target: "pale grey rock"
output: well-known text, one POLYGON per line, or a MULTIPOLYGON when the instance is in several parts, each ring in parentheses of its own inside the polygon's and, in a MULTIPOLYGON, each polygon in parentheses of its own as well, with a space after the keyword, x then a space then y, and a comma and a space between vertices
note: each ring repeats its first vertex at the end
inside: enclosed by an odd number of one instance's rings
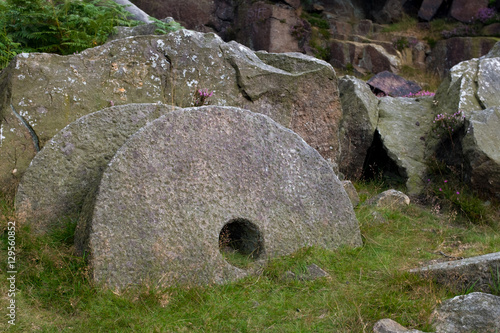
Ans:
POLYGON ((410 203, 410 198, 405 194, 403 192, 392 189, 383 192, 367 201, 366 204, 374 205, 378 207, 385 208, 389 208, 393 209, 408 206, 410 203))
POLYGON ((435 311, 433 315, 434 319, 434 325, 437 333, 470 333, 474 332, 489 333, 495 333, 500 331, 500 297, 489 294, 479 292, 475 292, 465 295, 457 296, 451 299, 444 301, 435 311))
POLYGON ((499 94, 500 90, 500 56, 495 58, 485 58, 480 60, 477 75, 477 97, 483 109, 500 105, 500 98, 499 94))
POLYGON ((339 170, 350 179, 360 179, 363 173, 363 166, 368 149, 372 143, 374 134, 378 123, 378 100, 365 82, 352 76, 345 76, 339 80, 339 84, 340 100, 342 105, 343 113, 339 134, 341 146, 341 157, 339 160, 339 170))
POLYGON ((428 135, 431 131, 434 116, 432 112, 432 98, 427 97, 415 99, 409 98, 398 98, 384 97, 380 99, 379 108, 379 118, 377 130, 380 134, 383 146, 389 156, 397 165, 399 170, 399 174, 406 179, 406 185, 409 195, 420 194, 424 186, 423 180, 427 169, 425 162, 426 154, 426 140, 428 135))
POLYGON ((342 112, 338 95, 336 73, 329 64, 303 55, 269 55, 261 59, 253 51, 235 42, 226 43, 213 33, 204 34, 184 29, 166 35, 156 36, 138 36, 116 40, 77 54, 65 56, 35 53, 18 55, 0 75, 0 157, 0 187, 4 188, 13 181, 12 172, 15 168, 21 176, 34 156, 54 135, 68 124, 85 115, 103 109, 111 104, 118 105, 134 103, 160 103, 182 107, 192 107, 197 89, 207 89, 215 93, 210 99, 210 104, 241 107, 266 114, 283 125, 295 131, 326 158, 335 163, 339 153, 338 130, 342 112), (272 63, 284 63, 280 69, 265 63, 274 57, 281 59, 272 63), (297 68, 290 72, 281 68, 297 68))
POLYGON ((359 204, 360 200, 359 196, 354 186, 351 181, 347 180, 343 181, 342 182, 343 187, 347 194, 351 202, 353 207, 355 207, 359 204))
POLYGON ((482 109, 480 103, 476 97, 477 75, 479 64, 479 60, 478 58, 462 62, 452 67, 447 77, 439 87, 435 96, 438 106, 436 114, 443 113, 452 114, 460 110, 464 112, 467 116, 472 111, 482 109))
POLYGON ((488 108, 487 110, 473 111, 467 124, 467 132, 462 142, 462 147, 466 163, 467 177, 473 188, 480 193, 500 200, 500 106, 488 108))
POLYGON ((408 329, 391 319, 385 318, 387 319, 382 319, 380 320, 374 325, 373 330, 374 333, 422 333, 424 332, 418 330, 412 329, 408 329))
POLYGON ((19 184, 15 202, 16 212, 20 223, 29 223, 34 232, 42 232, 52 231, 58 227, 64 227, 66 217, 77 217, 80 211, 85 198, 92 189, 98 185, 103 171, 115 153, 128 138, 147 123, 176 108, 175 107, 155 104, 130 104, 111 107, 85 116, 68 125, 52 138, 34 158, 19 184))
POLYGON ((491 286, 498 282, 496 272, 500 272, 500 252, 457 260, 439 263, 423 267, 410 270, 410 272, 432 278, 439 283, 445 285, 458 292, 462 292, 472 287, 476 291, 481 291, 490 292, 491 286))
POLYGON ((221 283, 247 275, 250 271, 233 266, 224 259, 219 248, 219 237, 226 224, 232 226, 235 240, 240 239, 238 250, 258 260, 291 253, 302 247, 314 245, 332 249, 342 245, 357 246, 362 244, 358 224, 351 204, 340 182, 327 162, 299 136, 265 116, 236 108, 208 106, 171 112, 144 127, 127 141, 114 156, 104 173, 97 194, 87 201, 84 219, 79 221, 75 242, 80 251, 90 251, 90 263, 96 283, 119 289, 131 285, 146 283, 154 285, 221 283))

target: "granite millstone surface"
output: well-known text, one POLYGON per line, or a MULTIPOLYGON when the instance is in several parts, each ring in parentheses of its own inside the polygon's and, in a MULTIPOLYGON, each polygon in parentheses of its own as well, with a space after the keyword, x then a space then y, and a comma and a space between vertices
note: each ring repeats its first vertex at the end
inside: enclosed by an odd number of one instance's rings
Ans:
POLYGON ((24 175, 18 188, 15 202, 18 221, 30 223, 35 232, 44 233, 65 226, 65 217, 76 216, 80 211, 85 198, 92 189, 98 186, 102 173, 113 156, 121 145, 134 133, 149 122, 174 109, 176 107, 154 104, 130 104, 112 107, 81 117, 67 126, 50 140, 45 146, 35 157, 24 175))
POLYGON ((238 108, 208 106, 173 111, 144 127, 129 139, 118 151, 103 174, 99 189, 79 223, 75 242, 81 252, 88 252, 94 280, 107 287, 120 289, 130 285, 144 284, 156 285, 221 283, 248 275, 250 271, 230 265, 221 254, 219 239, 225 226, 232 224, 235 237, 245 244, 247 235, 258 245, 246 244, 257 261, 275 256, 288 254, 302 247, 314 245, 332 249, 341 245, 358 246, 362 244, 358 223, 348 197, 337 177, 325 159, 296 134, 266 116, 238 108))

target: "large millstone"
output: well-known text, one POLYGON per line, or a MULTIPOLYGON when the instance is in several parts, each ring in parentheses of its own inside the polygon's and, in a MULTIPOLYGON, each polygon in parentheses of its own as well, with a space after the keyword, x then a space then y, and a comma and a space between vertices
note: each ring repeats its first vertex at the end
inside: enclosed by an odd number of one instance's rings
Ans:
POLYGON ((98 186, 102 173, 109 161, 128 138, 149 122, 174 109, 176 107, 154 104, 129 104, 107 108, 80 118, 67 126, 50 140, 45 146, 35 157, 24 175, 18 188, 15 202, 18 219, 22 223, 26 222, 30 224, 35 232, 46 232, 55 230, 59 227, 64 227, 67 222, 67 218, 78 216, 85 198, 92 189, 98 186))
POLYGON ((257 260, 290 253, 302 247, 315 245, 333 249, 341 245, 360 246, 361 242, 359 227, 348 197, 337 177, 326 160, 296 134, 263 115, 237 108, 212 106, 173 111, 159 118, 132 136, 118 151, 103 174, 99 189, 94 198, 90 198, 78 227, 75 242, 79 251, 88 251, 94 279, 98 282, 113 288, 143 283, 167 285, 178 283, 220 283, 247 275, 248 271, 229 264, 221 254, 220 239, 227 235, 238 244, 234 249, 257 260))

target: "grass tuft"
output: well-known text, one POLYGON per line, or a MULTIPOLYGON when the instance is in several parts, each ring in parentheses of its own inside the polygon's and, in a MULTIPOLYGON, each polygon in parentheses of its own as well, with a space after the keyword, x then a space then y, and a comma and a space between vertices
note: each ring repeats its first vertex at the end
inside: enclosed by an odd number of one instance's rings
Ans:
MULTIPOLYGON (((148 286, 118 292, 100 288, 92 282, 90 269, 83 258, 75 256, 70 236, 74 227, 72 220, 68 219, 66 227, 55 233, 43 237, 32 235, 27 225, 17 230, 17 256, 19 263, 16 300, 18 318, 16 326, 7 327, 5 321, 0 323, 0 330, 11 332, 42 331, 133 332, 137 331, 156 332, 172 331, 179 332, 206 331, 277 332, 316 331, 353 332, 371 331, 375 322, 383 318, 390 318, 407 327, 427 331, 433 330, 428 320, 434 308, 444 299, 454 296, 450 291, 416 275, 409 274, 406 270, 428 263, 446 259, 439 252, 452 256, 469 256, 500 251, 500 229, 485 225, 451 223, 447 212, 433 213, 431 209, 414 205, 401 209, 383 209, 361 204, 355 211, 358 218, 363 239, 363 246, 356 248, 341 247, 335 250, 313 247, 301 249, 290 255, 272 259, 265 263, 257 275, 223 285, 160 288, 148 286), (328 277, 310 281, 284 278, 288 271, 300 276, 310 264, 316 264, 328 273, 328 277), (384 223, 373 219, 373 212, 383 217, 384 223)), ((355 184, 364 200, 385 189, 383 182, 364 182, 355 184)), ((1 199, 0 204, 3 212, 13 211, 12 202, 1 199)), ((2 232, 1 252, 6 252, 6 233, 2 232)), ((0 284, 1 293, 6 294, 6 284, 0 284)), ((0 299, 0 306, 6 306, 6 297, 0 299)), ((5 281, 6 275, 2 269, 0 279, 5 281)), ((7 213, 9 220, 14 216, 7 213)))

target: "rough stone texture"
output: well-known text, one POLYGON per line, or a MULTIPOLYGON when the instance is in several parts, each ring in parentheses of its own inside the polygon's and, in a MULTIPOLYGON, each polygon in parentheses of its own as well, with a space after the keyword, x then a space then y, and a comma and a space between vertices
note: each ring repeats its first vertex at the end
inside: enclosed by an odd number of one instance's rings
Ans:
POLYGON ((219 250, 219 234, 227 222, 244 220, 253 224, 252 228, 261 234, 252 238, 261 244, 257 250, 258 260, 290 253, 304 246, 315 245, 333 249, 343 244, 351 246, 361 246, 360 232, 351 204, 340 182, 327 162, 297 135, 263 115, 235 108, 213 106, 173 111, 151 123, 128 140, 116 154, 104 173, 94 205, 85 206, 94 208, 79 221, 75 242, 79 250, 90 250, 90 261, 95 281, 114 288, 145 282, 162 285, 181 283, 220 283, 243 276, 250 272, 227 264, 219 250))
POLYGON ((238 15, 238 19, 234 23, 234 28, 237 32, 234 39, 254 50, 263 50, 271 52, 296 52, 301 51, 298 39, 292 35, 293 27, 303 25, 302 20, 297 14, 297 11, 288 6, 281 6, 262 1, 258 1, 250 4, 243 3, 237 7, 238 15))
POLYGON ((296 132, 328 159, 334 162, 338 155, 338 127, 342 112, 338 95, 336 75, 332 67, 325 62, 300 54, 270 54, 257 56, 253 51, 235 42, 225 43, 215 34, 204 34, 186 30, 181 30, 170 34, 159 36, 140 36, 117 40, 75 55, 63 56, 51 54, 19 54, 0 75, 0 154, 2 161, 0 165, 0 187, 4 188, 23 173, 36 152, 34 136, 41 147, 61 129, 82 116, 109 106, 112 102, 116 105, 132 103, 161 103, 185 107, 192 106, 193 95, 197 89, 206 88, 215 92, 211 99, 212 104, 237 106, 263 113, 296 132), (21 122, 20 117, 29 124, 36 136, 21 122), (265 61, 272 61, 279 68, 268 65, 265 61), (14 169, 18 169, 16 176, 11 175, 14 169), (290 73, 284 68, 292 68, 290 73))
POLYGON ((436 92, 435 99, 438 103, 436 113, 443 113, 452 114, 460 110, 469 116, 472 111, 482 109, 476 94, 477 84, 477 72, 479 64, 479 59, 474 59, 462 62, 454 66, 450 71, 445 79, 436 92))
POLYGON ((430 21, 434 16, 443 2, 443 0, 424 0, 418 12, 418 17, 426 21, 430 21))
POLYGON ((393 73, 386 71, 379 73, 366 82, 371 88, 377 92, 380 91, 386 95, 394 97, 399 97, 406 96, 410 94, 414 94, 422 90, 422 89, 419 85, 412 81, 409 81, 393 73))
POLYGON ((364 163, 368 149, 371 145, 378 121, 378 100, 364 81, 351 76, 345 76, 339 80, 339 88, 340 96, 343 112, 343 116, 340 129, 341 157, 339 160, 339 170, 350 179, 358 179, 362 176, 364 163))
POLYGON ((500 88, 500 57, 495 58, 488 58, 480 60, 477 75, 477 97, 482 108, 487 108, 500 105, 499 86, 500 88))
POLYGON ((172 17, 184 26, 189 29, 205 32, 210 32, 214 30, 210 27, 219 27, 224 24, 224 21, 234 16, 230 1, 198 0, 133 0, 134 4, 150 15, 160 19, 167 17, 172 17))
POLYGON ((374 325, 373 330, 374 333, 424 333, 421 331, 412 329, 408 329, 404 327, 398 323, 392 320, 387 318, 388 319, 382 319, 380 320, 374 325))
POLYGON ((380 99, 379 110, 379 119, 377 130, 380 135, 383 146, 390 159, 394 161, 397 165, 401 176, 407 179, 406 184, 408 194, 412 195, 420 193, 424 186, 422 179, 424 178, 426 170, 425 160, 426 146, 426 137, 431 131, 432 122, 434 117, 432 110, 432 98, 428 97, 415 99, 409 98, 400 98, 384 97, 380 99))
POLYGON ((387 24, 397 22, 402 18, 403 12, 403 5, 404 1, 400 0, 387 0, 382 2, 383 6, 381 10, 374 10, 370 13, 372 14, 375 22, 382 24, 387 24))
POLYGON ((482 8, 488 7, 488 0, 476 0, 472 1, 468 0, 454 0, 451 6, 450 15, 454 18, 462 22, 467 23, 472 22, 478 15, 478 11, 482 8))
POLYGON ((373 43, 366 43, 342 40, 332 40, 330 47, 331 58, 330 62, 333 66, 340 67, 344 67, 348 64, 359 67, 371 73, 377 73, 385 71, 389 71, 395 73, 399 72, 401 65, 401 59, 387 51, 383 46, 373 43))
POLYGON ((445 285, 459 293, 472 287, 474 291, 490 292, 490 286, 498 282, 495 281, 497 272, 500 272, 500 252, 453 261, 439 263, 420 268, 410 270, 410 272, 432 278, 439 283, 445 285))
POLYGON ((467 124, 468 132, 463 139, 462 146, 463 151, 466 161, 466 167, 469 180, 473 188, 482 195, 500 200, 500 106, 496 106, 488 109, 473 112, 467 124))
POLYGON ((360 200, 359 196, 352 182, 347 180, 348 181, 342 181, 342 183, 343 187, 347 194, 350 200, 353 207, 355 207, 359 204, 360 200))
POLYGON ((437 42, 430 55, 427 57, 426 62, 428 70, 433 71, 440 75, 442 77, 446 77, 450 69, 461 62, 486 55, 497 41, 495 38, 489 37, 454 37, 447 39, 441 40, 437 42))
POLYGON ((410 200, 408 196, 402 192, 392 189, 383 192, 373 198, 369 199, 365 204, 374 205, 383 208, 389 208, 393 209, 407 206, 410 204, 410 200))
POLYGON ((34 232, 44 232, 65 226, 67 216, 77 216, 88 193, 98 186, 102 173, 115 153, 131 135, 151 121, 172 110, 171 106, 152 104, 130 104, 111 107, 85 116, 68 125, 51 139, 35 157, 24 175, 18 188, 15 204, 18 221, 22 223, 29 222, 34 232))
POLYGON ((341 18, 351 18, 362 19, 366 18, 366 15, 364 5, 365 4, 363 0, 330 0, 328 1, 324 1, 323 4, 326 12, 333 13, 341 18))
POLYGON ((500 297, 489 294, 475 292, 465 295, 457 296, 451 299, 444 301, 435 311, 433 315, 434 319, 434 325, 437 333, 468 333, 475 332, 494 333, 500 331, 500 297))

